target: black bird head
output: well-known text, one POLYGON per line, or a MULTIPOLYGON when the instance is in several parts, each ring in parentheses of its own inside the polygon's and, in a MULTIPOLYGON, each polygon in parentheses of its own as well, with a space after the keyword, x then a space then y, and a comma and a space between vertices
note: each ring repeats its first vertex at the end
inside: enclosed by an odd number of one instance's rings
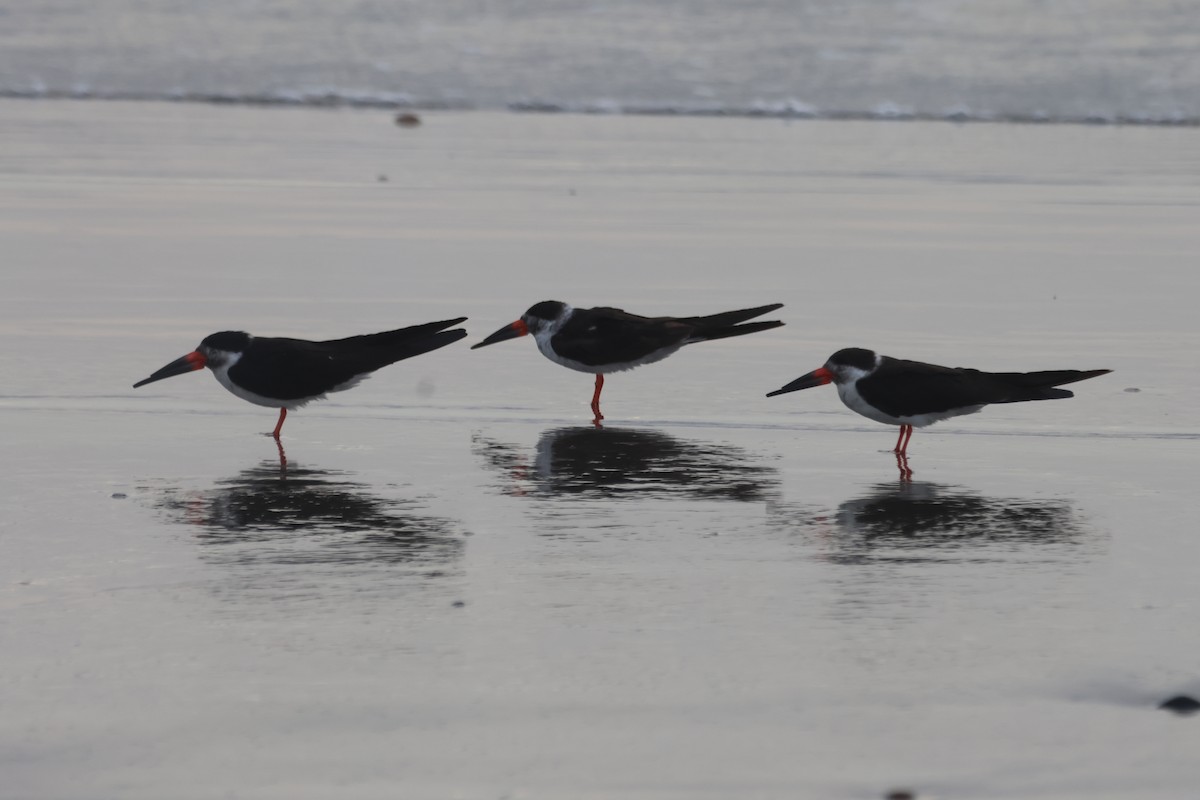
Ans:
POLYGON ((517 320, 501 328, 480 342, 472 346, 473 349, 530 334, 537 334, 561 323, 571 313, 571 307, 564 302, 550 300, 540 302, 531 307, 517 320))
POLYGON ((831 383, 839 385, 849 383, 873 371, 877 365, 878 357, 873 351, 861 348, 847 348, 838 351, 828 358, 825 365, 802 376, 767 395, 769 397, 831 383))
POLYGON ((147 378, 134 384, 135 388, 167 378, 208 367, 214 369, 221 367, 245 351, 249 346, 253 338, 249 333, 234 331, 225 331, 212 334, 204 338, 195 350, 173 361, 155 372, 147 378))

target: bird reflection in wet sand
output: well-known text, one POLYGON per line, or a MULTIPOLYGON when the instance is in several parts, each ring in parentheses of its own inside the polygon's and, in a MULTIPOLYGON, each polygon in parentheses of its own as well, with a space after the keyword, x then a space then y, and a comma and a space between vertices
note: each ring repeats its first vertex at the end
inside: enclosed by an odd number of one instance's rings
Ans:
POLYGON ((779 507, 776 518, 788 517, 787 524, 814 530, 829 551, 827 558, 838 563, 936 561, 948 561, 977 557, 982 549, 1079 546, 1090 533, 1087 524, 1067 499, 990 497, 962 487, 924 482, 903 482, 878 485, 867 494, 841 503, 831 515, 809 508, 798 514, 779 507))
POLYGON ((230 548, 222 556, 237 563, 320 564, 342 564, 446 562, 460 557, 463 536, 449 520, 411 513, 415 503, 389 500, 370 494, 367 485, 350 481, 341 473, 292 465, 286 469, 270 459, 206 490, 192 491, 168 490, 157 504, 178 522, 199 527, 198 540, 203 544, 230 548))
POLYGON ((517 495, 583 494, 614 498, 632 498, 653 495, 717 500, 758 501, 768 496, 778 485, 777 470, 759 463, 752 454, 734 446, 681 439, 654 429, 586 427, 549 428, 540 435, 531 461, 524 449, 476 437, 475 448, 496 471, 505 477, 505 492, 517 495))

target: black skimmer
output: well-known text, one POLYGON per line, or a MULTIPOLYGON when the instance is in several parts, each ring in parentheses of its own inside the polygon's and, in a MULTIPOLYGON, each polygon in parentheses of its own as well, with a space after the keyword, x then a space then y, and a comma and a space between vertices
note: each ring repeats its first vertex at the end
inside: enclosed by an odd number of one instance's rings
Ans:
POLYGON ((465 317, 413 326, 391 331, 326 341, 256 337, 241 331, 225 331, 208 335, 195 350, 166 365, 147 378, 134 384, 134 388, 208 366, 219 382, 233 394, 254 404, 281 409, 273 435, 278 440, 288 410, 298 408, 329 393, 351 388, 384 366, 449 345, 467 335, 464 329, 443 330, 465 321, 465 317))
POLYGON ((471 348, 477 348, 529 334, 533 336, 540 351, 553 362, 575 370, 595 375, 595 387, 591 405, 596 426, 603 418, 599 404, 605 374, 625 370, 662 360, 674 353, 686 344, 747 334, 782 326, 782 321, 743 322, 783 307, 777 304, 698 317, 645 317, 606 307, 578 309, 559 301, 543 301, 529 308, 521 318, 497 331, 471 348))
POLYGON ((904 456, 914 427, 924 427, 944 419, 977 412, 991 404, 1070 398, 1073 392, 1055 387, 1108 374, 1111 370, 1064 370, 1021 373, 992 373, 964 368, 952 368, 883 356, 863 348, 847 348, 834 353, 824 365, 769 393, 768 397, 831 383, 835 384, 842 402, 853 411, 881 423, 900 426, 900 435, 893 453, 904 456))

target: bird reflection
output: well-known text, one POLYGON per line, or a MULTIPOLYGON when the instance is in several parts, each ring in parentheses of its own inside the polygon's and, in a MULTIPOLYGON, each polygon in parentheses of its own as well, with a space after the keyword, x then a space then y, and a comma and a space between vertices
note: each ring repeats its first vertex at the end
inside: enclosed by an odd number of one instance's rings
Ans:
POLYGON ((198 539, 203 545, 229 547, 227 556, 238 562, 307 563, 360 563, 443 562, 459 557, 462 547, 461 537, 450 520, 410 513, 415 504, 389 500, 370 494, 366 485, 349 480, 341 473, 292 465, 282 469, 279 462, 268 460, 217 483, 212 489, 195 491, 167 490, 157 504, 176 521, 201 528, 198 539))
POLYGON ((817 532, 823 545, 829 548, 828 559, 844 563, 887 560, 910 561, 925 558, 940 560, 990 547, 1071 546, 1080 544, 1088 535, 1088 525, 1067 499, 990 497, 962 487, 903 480, 897 483, 876 485, 866 495, 842 502, 832 514, 814 509, 777 509, 777 516, 790 525, 798 524, 817 532))
POLYGON ((517 495, 590 495, 609 498, 631 498, 655 495, 685 496, 691 499, 746 501, 762 500, 778 485, 777 470, 757 462, 749 452, 727 445, 684 440, 656 430, 588 427, 549 428, 540 435, 531 461, 524 449, 476 437, 476 449, 494 469, 506 478, 505 491, 517 495))

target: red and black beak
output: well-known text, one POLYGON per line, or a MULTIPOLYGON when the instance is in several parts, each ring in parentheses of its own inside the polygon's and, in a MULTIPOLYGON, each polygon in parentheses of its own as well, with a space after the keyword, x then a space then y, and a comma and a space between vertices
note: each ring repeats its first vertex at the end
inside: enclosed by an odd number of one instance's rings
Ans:
POLYGON ((193 351, 168 364, 155 372, 147 378, 134 384, 133 389, 156 381, 204 368, 207 363, 207 359, 200 351, 193 351))
POLYGON ((821 367, 796 379, 779 389, 769 393, 765 396, 770 397, 827 384, 833 381, 833 373, 825 367, 821 367))
POLYGON ((471 349, 476 349, 488 345, 515 338, 529 334, 529 328, 524 321, 520 319, 508 325, 507 325, 493 333, 482 341, 472 346, 471 349))

